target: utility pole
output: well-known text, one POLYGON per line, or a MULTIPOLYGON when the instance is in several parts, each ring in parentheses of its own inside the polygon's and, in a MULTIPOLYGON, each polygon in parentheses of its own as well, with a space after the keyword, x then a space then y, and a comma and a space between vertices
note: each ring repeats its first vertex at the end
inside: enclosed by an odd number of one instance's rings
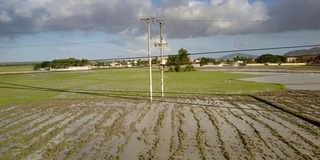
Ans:
POLYGON ((159 46, 160 50, 160 62, 161 78, 161 97, 164 97, 164 83, 163 72, 165 64, 163 60, 163 47, 164 45, 168 45, 168 43, 163 43, 163 28, 164 22, 161 20, 156 20, 159 22, 160 26, 160 43, 156 43, 155 46, 159 46))
POLYGON ((150 23, 154 21, 156 19, 152 17, 148 17, 150 18, 142 19, 141 20, 141 21, 145 21, 147 25, 147 33, 148 31, 147 35, 148 34, 147 38, 148 48, 148 53, 149 69, 149 87, 150 91, 149 93, 150 97, 150 101, 152 101, 152 96, 153 98, 152 93, 152 71, 151 56, 151 52, 150 47, 151 49, 150 42, 150 23))

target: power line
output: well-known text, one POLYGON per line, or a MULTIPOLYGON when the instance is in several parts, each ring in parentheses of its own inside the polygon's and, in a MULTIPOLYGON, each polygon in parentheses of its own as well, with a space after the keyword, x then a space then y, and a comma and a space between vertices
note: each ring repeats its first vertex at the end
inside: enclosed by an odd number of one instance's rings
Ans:
POLYGON ((33 45, 17 46, 0 46, 0 48, 24 48, 39 47, 55 46, 68 45, 72 45, 87 44, 97 43, 112 42, 109 40, 102 40, 104 41, 99 41, 83 42, 78 42, 68 43, 52 44, 45 44, 33 45))
MULTIPOLYGON (((62 40, 60 40, 55 39, 44 37, 38 36, 26 34, 17 32, 4 30, 0 29, 0 31, 2 31, 10 33, 18 34, 28 36, 42 39, 46 39, 47 40, 60 42, 71 45, 76 45, 80 43, 71 42, 62 40)), ((83 44, 82 46, 84 46, 88 47, 101 49, 106 50, 113 50, 111 49, 110 49, 102 47, 92 46, 83 44)))
MULTIPOLYGON (((133 23, 128 23, 118 24, 103 26, 91 26, 75 28, 65 29, 48 30, 38 31, 21 32, 11 33, 0 33, 0 35, 7 34, 34 34, 38 33, 53 32, 71 31, 72 31, 88 29, 92 29, 105 28, 109 28, 121 26, 126 26, 135 25, 139 23, 140 22, 131 22, 133 23)), ((0 31, 7 32, 5 29, 0 28, 0 31)), ((13 30, 12 32, 14 32, 13 30)))
POLYGON ((186 20, 180 19, 167 19, 164 21, 169 22, 185 23, 190 22, 201 22, 206 23, 208 22, 213 23, 211 22, 216 23, 276 23, 283 22, 283 20, 277 20, 279 21, 275 20, 226 20, 210 19, 184 19, 186 20))
POLYGON ((320 44, 316 44, 312 45, 306 45, 290 46, 275 47, 261 48, 246 49, 236 50, 230 50, 220 51, 216 51, 202 52, 190 53, 190 55, 196 55, 213 54, 223 53, 238 52, 247 52, 258 51, 275 50, 284 49, 301 48, 312 47, 316 47, 320 46, 320 44))
MULTIPOLYGON (((300 48, 315 47, 319 47, 320 45, 320 44, 314 44, 310 45, 306 45, 290 46, 288 46, 273 47, 261 48, 246 49, 238 50, 229 50, 219 51, 215 51, 199 52, 189 53, 189 55, 198 55, 215 54, 228 53, 232 53, 236 51, 237 52, 244 52, 261 51, 273 50, 286 49, 300 48)), ((115 60, 134 59, 138 59, 149 58, 145 56, 137 56, 135 57, 119 57, 117 58, 101 59, 98 60, 115 60)), ((170 55, 166 54, 168 55, 164 55, 162 56, 167 57, 170 55)), ((156 56, 150 56, 153 58, 158 57, 156 56)))

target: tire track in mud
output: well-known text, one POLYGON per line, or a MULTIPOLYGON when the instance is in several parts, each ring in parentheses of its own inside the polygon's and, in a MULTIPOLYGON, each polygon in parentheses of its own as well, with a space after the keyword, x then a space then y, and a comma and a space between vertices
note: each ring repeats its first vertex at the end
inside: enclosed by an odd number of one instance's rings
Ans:
MULTIPOLYGON (((310 159, 309 157, 301 153, 288 139, 282 136, 278 133, 277 129, 274 128, 259 118, 261 118, 260 116, 253 113, 258 111, 250 110, 244 110, 244 108, 238 106, 239 109, 246 115, 251 118, 255 121, 259 123, 263 126, 269 130, 273 137, 273 138, 268 140, 273 141, 274 139, 275 138, 282 142, 283 148, 280 148, 280 149, 285 156, 293 158, 292 156, 293 154, 296 156, 300 156, 300 158, 306 159, 310 159), (292 154, 288 154, 288 149, 289 148, 293 151, 289 152, 292 154)), ((275 146, 279 147, 279 143, 275 143, 275 146)))

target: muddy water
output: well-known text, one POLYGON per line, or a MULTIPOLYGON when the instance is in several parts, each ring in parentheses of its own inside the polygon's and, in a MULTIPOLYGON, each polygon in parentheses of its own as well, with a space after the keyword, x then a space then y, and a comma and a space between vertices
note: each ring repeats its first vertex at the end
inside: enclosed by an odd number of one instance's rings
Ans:
POLYGON ((241 80, 268 83, 273 83, 284 84, 288 89, 295 90, 320 90, 320 73, 276 73, 268 72, 270 73, 252 72, 240 72, 238 73, 255 74, 266 75, 262 77, 251 78, 247 78, 241 80))
MULTIPOLYGON (((307 159, 320 159, 319 151, 320 145, 320 128, 287 113, 282 112, 263 103, 246 96, 216 96, 214 97, 169 99, 160 101, 154 100, 154 102, 118 99, 119 100, 61 101, 43 102, 40 106, 48 108, 41 110, 44 112, 36 112, 32 109, 40 104, 31 104, 29 109, 25 106, 16 106, 6 110, 1 110, 0 117, 5 117, 3 126, 0 130, 0 159, 284 159, 288 158, 307 159), (21 118, 3 115, 8 112, 21 118), (15 123, 12 119, 16 119, 15 123), (39 124, 33 127, 34 124, 39 124)), ((311 108, 319 109, 319 104, 311 100, 305 100, 310 103, 314 102, 311 108)))

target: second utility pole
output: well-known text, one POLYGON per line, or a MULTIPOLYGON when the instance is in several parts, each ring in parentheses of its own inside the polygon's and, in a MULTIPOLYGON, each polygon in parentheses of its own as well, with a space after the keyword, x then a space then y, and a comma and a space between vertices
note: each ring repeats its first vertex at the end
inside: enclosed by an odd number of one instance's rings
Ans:
POLYGON ((149 84, 150 94, 149 92, 150 96, 150 101, 152 101, 152 69, 151 58, 151 54, 150 47, 151 49, 150 42, 150 24, 153 20, 154 21, 155 18, 151 17, 150 18, 142 19, 141 20, 141 21, 145 21, 147 24, 147 28, 148 36, 147 40, 148 46, 148 53, 149 69, 149 84))
POLYGON ((164 22, 161 20, 156 20, 159 22, 160 26, 160 43, 156 43, 155 46, 159 46, 160 52, 160 62, 161 78, 161 97, 164 97, 164 81, 163 72, 165 64, 164 60, 163 59, 163 46, 168 45, 168 43, 163 43, 163 28, 164 22))
POLYGON ((165 45, 168 43, 163 43, 163 28, 164 22, 161 20, 158 21, 160 25, 160 60, 161 70, 160 68, 161 72, 161 97, 164 97, 164 79, 163 75, 164 65, 165 65, 163 61, 163 45, 165 45))

